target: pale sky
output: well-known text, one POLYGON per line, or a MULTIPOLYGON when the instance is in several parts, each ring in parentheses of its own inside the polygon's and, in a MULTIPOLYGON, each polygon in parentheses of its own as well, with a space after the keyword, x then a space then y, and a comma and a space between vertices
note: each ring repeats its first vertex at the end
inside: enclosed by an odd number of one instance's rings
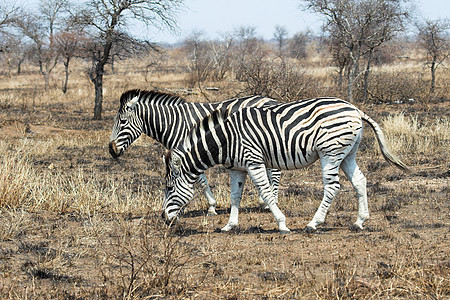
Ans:
MULTIPOLYGON (((203 31, 206 39, 215 39, 220 37, 220 33, 229 33, 242 26, 250 26, 255 27, 258 36, 268 40, 273 38, 274 29, 276 25, 284 26, 288 32, 288 36, 292 37, 295 33, 309 29, 318 34, 323 23, 320 15, 304 11, 300 7, 302 2, 298 0, 184 0, 184 8, 178 13, 177 22, 179 29, 176 33, 165 31, 157 31, 153 28, 151 32, 146 32, 145 28, 130 28, 131 33, 137 34, 140 38, 147 39, 153 42, 170 43, 181 42, 194 31, 203 31)), ((450 18, 450 0, 410 0, 416 5, 416 15, 431 19, 444 18, 450 18)), ((40 0, 17 0, 18 4, 23 2, 36 7, 40 0)), ((84 0, 71 0, 80 3, 84 0)))
MULTIPOLYGON (((195 30, 204 32, 206 38, 212 39, 220 37, 220 33, 231 32, 235 29, 243 25, 256 27, 257 34, 265 39, 269 39, 273 38, 274 28, 278 25, 284 26, 288 31, 289 37, 298 32, 310 29, 318 33, 322 24, 321 16, 304 11, 300 8, 301 1, 297 0, 185 0, 185 8, 179 14, 177 19, 179 29, 176 35, 168 32, 161 32, 156 35, 152 34, 148 37, 159 42, 168 42, 173 43, 184 39, 195 30)), ((450 18, 450 0, 413 0, 417 9, 417 15, 432 19, 443 18, 450 18)))

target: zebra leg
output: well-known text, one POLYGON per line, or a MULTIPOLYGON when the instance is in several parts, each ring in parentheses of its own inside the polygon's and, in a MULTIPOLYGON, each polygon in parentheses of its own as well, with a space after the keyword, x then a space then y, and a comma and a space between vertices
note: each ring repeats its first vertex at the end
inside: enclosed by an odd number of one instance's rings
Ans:
POLYGON ((254 183, 258 190, 260 196, 269 207, 275 218, 278 224, 279 229, 280 233, 289 233, 290 231, 286 224, 286 217, 277 206, 276 199, 273 193, 272 188, 269 182, 269 177, 268 179, 266 168, 264 164, 254 164, 247 167, 248 174, 254 183))
POLYGON ((212 193, 210 188, 206 177, 205 174, 201 174, 198 179, 197 183, 202 190, 208 202, 209 207, 208 208, 208 216, 212 216, 217 215, 216 211, 215 210, 216 205, 216 201, 212 193))
MULTIPOLYGON (((281 175, 281 171, 276 169, 267 169, 267 174, 269 181, 270 186, 271 184, 272 190, 272 191, 276 200, 277 205, 278 203, 278 198, 279 184, 281 175)), ((258 202, 259 206, 263 209, 269 209, 268 205, 265 203, 261 196, 258 197, 258 202)))
POLYGON ((322 172, 324 188, 324 195, 321 203, 318 209, 313 218, 307 225, 305 229, 306 232, 312 232, 316 230, 316 226, 324 222, 327 213, 334 199, 340 188, 339 179, 339 172, 340 160, 330 158, 324 155, 320 155, 320 159, 322 168, 322 172))
POLYGON ((358 216, 357 220, 354 224, 354 228, 358 230, 363 230, 363 222, 370 218, 369 213, 367 197, 366 184, 366 179, 360 170, 355 160, 356 150, 348 155, 343 161, 341 165, 344 172, 346 176, 352 184, 356 192, 358 199, 358 216))
POLYGON ((271 182, 273 194, 275 198, 276 203, 278 206, 279 187, 281 175, 281 171, 276 169, 270 169, 271 173, 271 182))
POLYGON ((247 174, 245 172, 234 170, 230 171, 231 195, 231 208, 229 220, 226 226, 221 229, 222 232, 227 232, 234 228, 238 225, 238 219, 239 207, 242 196, 243 189, 245 184, 247 174))

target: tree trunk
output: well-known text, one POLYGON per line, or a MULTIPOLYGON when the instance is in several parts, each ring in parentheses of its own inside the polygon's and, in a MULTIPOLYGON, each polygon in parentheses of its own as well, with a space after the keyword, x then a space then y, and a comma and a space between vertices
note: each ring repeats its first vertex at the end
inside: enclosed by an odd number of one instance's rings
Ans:
POLYGON ((349 67, 348 78, 348 88, 347 86, 348 92, 348 99, 351 103, 353 100, 353 85, 355 77, 354 76, 354 65, 355 63, 352 59, 352 64, 350 68, 349 67))
POLYGON ((435 60, 433 60, 430 67, 431 71, 431 77, 430 94, 432 94, 433 93, 435 88, 436 72, 436 65, 435 60))
POLYGON ((338 86, 339 92, 342 92, 342 86, 343 80, 344 68, 346 67, 340 66, 339 65, 338 80, 338 86))
POLYGON ((106 63, 107 59, 103 59, 101 60, 96 62, 95 67, 95 74, 90 74, 91 81, 94 83, 95 94, 94 115, 93 119, 96 120, 101 120, 102 118, 102 113, 103 91, 103 83, 104 67, 106 63))
POLYGON ((103 91, 103 72, 99 73, 97 73, 96 76, 95 80, 93 81, 95 90, 95 96, 94 115, 94 120, 101 120, 102 118, 102 111, 103 91))
POLYGON ((50 77, 48 73, 46 72, 42 73, 42 74, 44 78, 44 90, 47 91, 49 86, 49 78, 50 80, 49 76, 50 77))
POLYGON ((71 58, 67 57, 65 63, 64 61, 65 71, 65 80, 63 85, 62 90, 64 94, 67 92, 67 88, 69 76, 69 67, 70 59, 71 58))
POLYGON ((351 103, 354 99, 354 85, 356 81, 358 75, 359 69, 359 58, 358 54, 352 53, 350 54, 351 58, 351 66, 349 70, 348 77, 348 99, 351 103))
POLYGON ((371 63, 373 55, 373 51, 369 51, 369 54, 366 69, 364 73, 364 84, 363 97, 364 101, 367 101, 368 99, 368 80, 370 71, 371 63))
POLYGON ((109 59, 112 46, 112 38, 109 38, 107 42, 103 46, 102 54, 94 57, 93 63, 93 67, 89 75, 91 80, 94 84, 95 94, 94 115, 93 120, 102 120, 102 113, 103 91, 103 83, 104 69, 109 59))
POLYGON ((115 70, 115 66, 114 55, 111 55, 111 73, 113 73, 114 75, 115 70))

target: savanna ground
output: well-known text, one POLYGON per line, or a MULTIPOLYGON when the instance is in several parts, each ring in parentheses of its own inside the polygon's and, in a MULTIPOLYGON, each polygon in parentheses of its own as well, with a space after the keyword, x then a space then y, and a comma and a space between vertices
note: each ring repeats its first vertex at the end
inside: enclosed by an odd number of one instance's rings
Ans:
MULTIPOLYGON (((366 128, 357 161, 367 178, 370 216, 363 232, 353 232, 348 228, 356 219, 357 201, 350 183, 342 176, 341 190, 329 213, 325 224, 314 234, 306 234, 302 230, 312 217, 322 198, 321 172, 318 163, 306 169, 282 173, 279 204, 292 231, 289 235, 279 235, 272 213, 258 209, 255 189, 248 180, 243 197, 239 228, 231 233, 219 233, 228 220, 229 176, 224 168, 218 167, 206 171, 218 203, 218 216, 205 216, 206 202, 199 191, 176 228, 169 230, 159 218, 164 184, 163 147, 147 137, 142 137, 117 161, 109 156, 107 145, 120 94, 130 88, 155 88, 179 93, 190 101, 206 101, 197 88, 187 93, 185 75, 179 72, 159 73, 137 72, 136 62, 127 61, 106 77, 103 121, 92 121, 93 89, 81 66, 72 72, 67 95, 59 91, 60 70, 54 74, 54 83, 47 92, 42 89, 42 77, 30 66, 21 76, 0 74, 0 299, 117 299, 177 297, 209 299, 288 298, 446 299, 450 298, 449 187, 449 129, 448 69, 438 74, 447 85, 440 100, 412 101, 406 103, 356 104, 383 126, 392 149, 415 170, 409 176, 390 166, 382 159, 370 128, 366 128)), ((209 98, 218 101, 234 96, 239 87, 235 82, 210 83, 219 89, 205 90, 209 98)))

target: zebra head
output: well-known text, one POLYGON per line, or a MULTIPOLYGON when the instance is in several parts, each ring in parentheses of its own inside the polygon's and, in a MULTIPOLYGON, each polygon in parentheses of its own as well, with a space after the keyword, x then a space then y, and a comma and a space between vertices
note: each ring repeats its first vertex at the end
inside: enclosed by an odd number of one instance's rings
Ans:
POLYGON ((164 193, 163 211, 162 215, 168 225, 177 220, 179 215, 187 204, 193 197, 193 191, 194 193, 193 185, 196 180, 195 175, 187 176, 187 172, 183 170, 182 160, 181 156, 173 151, 167 151, 165 156, 166 172, 166 187, 164 193))
POLYGON ((125 150, 143 133, 143 122, 138 116, 138 110, 139 94, 135 94, 135 96, 130 99, 123 98, 131 93, 129 93, 122 95, 120 108, 114 119, 114 123, 109 144, 109 151, 112 157, 116 158, 122 155, 125 150))

